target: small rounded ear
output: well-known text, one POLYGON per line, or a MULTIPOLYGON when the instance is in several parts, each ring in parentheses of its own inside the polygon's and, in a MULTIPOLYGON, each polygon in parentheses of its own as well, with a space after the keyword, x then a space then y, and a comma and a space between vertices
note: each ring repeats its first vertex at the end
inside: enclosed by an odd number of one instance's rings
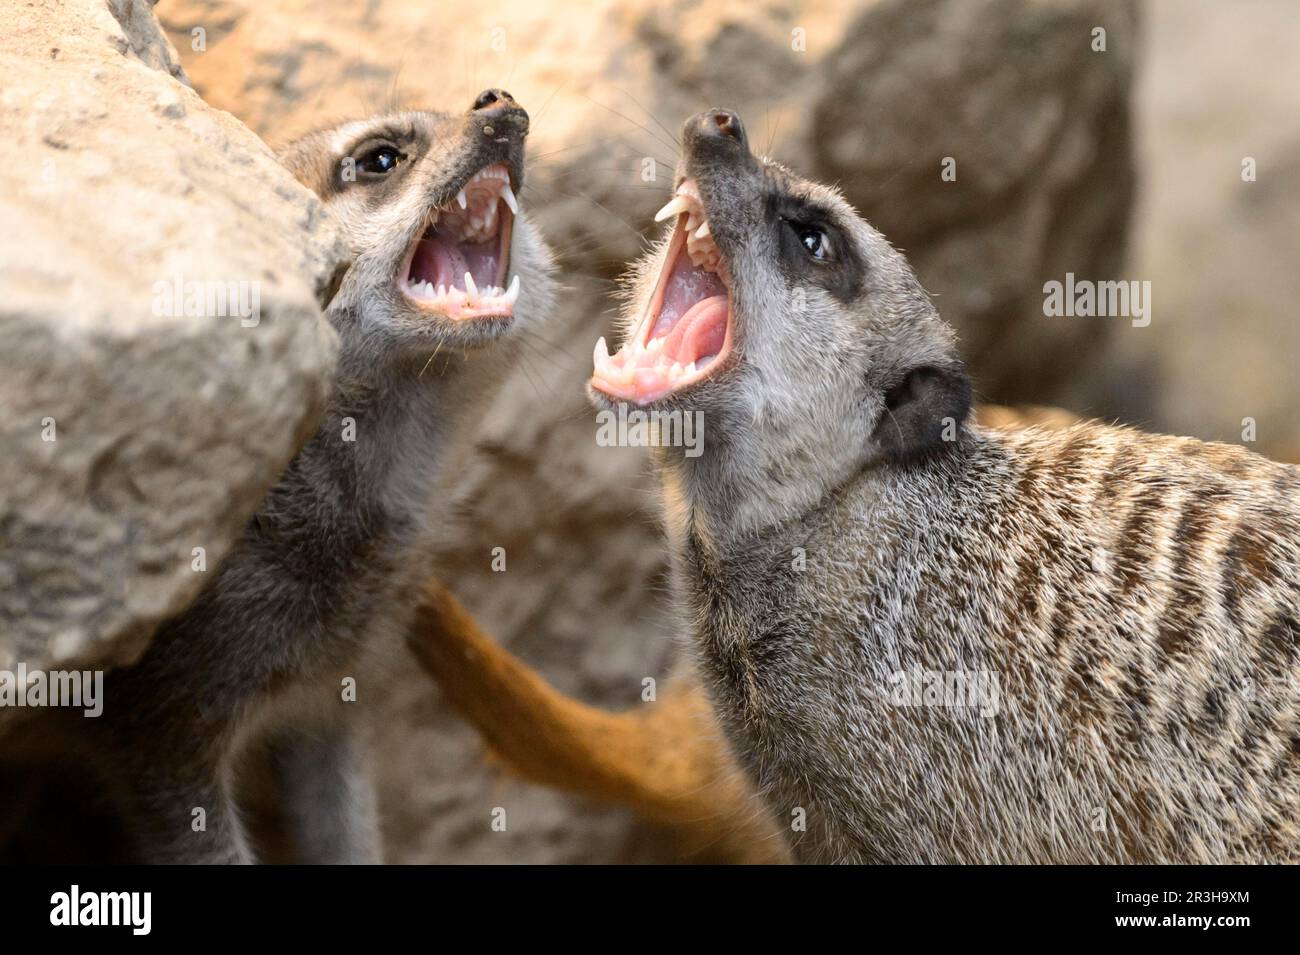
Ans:
POLYGON ((971 408, 972 390, 970 381, 961 365, 948 366, 922 366, 910 370, 901 381, 885 392, 885 407, 872 434, 879 456, 899 461, 907 461, 930 454, 956 439, 971 408))

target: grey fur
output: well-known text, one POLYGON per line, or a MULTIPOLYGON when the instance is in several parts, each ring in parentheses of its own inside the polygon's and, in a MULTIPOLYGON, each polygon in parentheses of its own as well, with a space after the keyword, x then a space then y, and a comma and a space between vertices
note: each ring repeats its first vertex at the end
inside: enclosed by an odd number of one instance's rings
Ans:
POLYGON ((286 148, 281 158, 299 179, 319 194, 346 231, 355 257, 327 312, 342 342, 335 388, 318 430, 295 457, 201 597, 186 613, 163 627, 138 665, 109 675, 94 747, 96 765, 112 780, 142 855, 149 861, 240 862, 253 860, 231 795, 232 762, 249 737, 304 722, 298 742, 280 742, 275 761, 282 788, 296 803, 288 808, 300 855, 311 861, 377 861, 376 812, 352 729, 358 718, 342 698, 342 678, 356 678, 358 698, 379 696, 385 689, 365 680, 367 654, 397 645, 451 510, 452 480, 470 453, 478 417, 511 363, 520 331, 541 321, 552 303, 551 260, 539 235, 521 213, 514 222, 510 271, 523 281, 512 322, 490 318, 463 326, 416 311, 396 291, 394 277, 406 252, 422 232, 431 209, 450 203, 469 176, 489 163, 504 162, 519 187, 528 116, 516 108, 487 131, 480 115, 413 112, 384 115, 320 131, 286 148), (382 183, 340 180, 340 162, 379 130, 405 135, 408 159, 382 183), (207 831, 194 832, 191 824, 195 808, 205 809, 207 831), (355 442, 343 441, 346 418, 355 420, 355 442))
MULTIPOLYGON (((1297 862, 1300 856, 1300 471, 1230 446, 1089 424, 1060 431, 993 431, 966 424, 954 339, 901 256, 832 190, 700 135, 698 117, 685 127, 682 175, 698 182, 714 237, 731 273, 736 345, 727 367, 662 406, 701 409, 706 423, 703 456, 656 448, 676 577, 696 661, 731 743, 803 862, 1297 862), (797 264, 779 247, 781 198, 803 197, 822 209, 859 281, 853 288, 797 264), (969 706, 913 705, 897 695, 898 673, 994 674, 1000 693, 995 716, 969 706), (934 438, 944 417, 959 425, 946 440, 934 438)), ((663 247, 634 269, 628 319, 639 321, 659 271, 663 247)))

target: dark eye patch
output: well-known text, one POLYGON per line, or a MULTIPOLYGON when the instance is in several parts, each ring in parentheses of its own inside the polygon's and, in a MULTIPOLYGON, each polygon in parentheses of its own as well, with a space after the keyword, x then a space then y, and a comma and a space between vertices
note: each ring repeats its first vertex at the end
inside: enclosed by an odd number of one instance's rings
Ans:
POLYGON ((355 159, 357 173, 368 176, 379 176, 386 175, 396 170, 399 164, 409 158, 396 145, 384 143, 373 147, 370 147, 360 153, 355 159))
POLYGON ((837 213, 815 202, 810 202, 785 193, 777 192, 770 197, 768 220, 776 230, 776 237, 782 268, 793 283, 810 282, 820 285, 845 304, 856 298, 861 289, 864 278, 865 263, 849 240, 848 233, 838 225, 837 213))
POLYGON ((357 185, 376 185, 397 179, 410 161, 423 151, 425 144, 413 126, 372 129, 342 152, 337 164, 335 180, 336 188, 341 190, 357 185))

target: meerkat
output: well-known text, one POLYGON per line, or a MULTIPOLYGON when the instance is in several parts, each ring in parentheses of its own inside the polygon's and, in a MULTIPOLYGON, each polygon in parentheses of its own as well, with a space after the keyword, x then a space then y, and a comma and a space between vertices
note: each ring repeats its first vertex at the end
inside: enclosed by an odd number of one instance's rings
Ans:
POLYGON ((554 296, 550 257, 539 233, 518 207, 529 115, 503 90, 487 90, 466 113, 397 112, 333 126, 292 143, 278 154, 289 170, 317 194, 343 231, 354 258, 326 311, 341 344, 332 395, 319 425, 265 499, 203 593, 182 615, 165 623, 138 664, 109 674, 92 749, 143 861, 221 863, 254 861, 233 793, 233 760, 249 739, 274 733, 274 760, 298 859, 321 862, 374 862, 380 859, 375 805, 344 691, 373 648, 399 644, 424 580, 413 569, 427 564, 447 520, 456 465, 470 453, 477 420, 510 366, 519 334, 545 317, 554 296))
MULTIPOLYGON (((687 661, 681 659, 653 703, 639 702, 619 712, 605 711, 564 694, 479 628, 473 617, 435 577, 430 579, 408 636, 409 647, 449 702, 481 735, 497 762, 526 780, 591 799, 624 806, 671 831, 684 858, 710 862, 770 864, 790 861, 783 838, 729 751, 700 680, 687 661)), ((1081 422, 1077 416, 1056 407, 981 405, 972 412, 979 423, 991 428, 1064 427, 1081 422)))
POLYGON ((990 430, 968 422, 972 391, 954 340, 905 260, 834 191, 751 153, 739 116, 713 109, 686 122, 676 192, 658 218, 675 220, 670 235, 634 269, 625 343, 614 356, 598 341, 589 392, 598 407, 703 414, 703 449, 652 448, 663 483, 668 541, 694 659, 735 755, 803 862, 1300 862, 1300 566, 1300 470, 1233 447, 1090 423, 1058 430, 990 430))

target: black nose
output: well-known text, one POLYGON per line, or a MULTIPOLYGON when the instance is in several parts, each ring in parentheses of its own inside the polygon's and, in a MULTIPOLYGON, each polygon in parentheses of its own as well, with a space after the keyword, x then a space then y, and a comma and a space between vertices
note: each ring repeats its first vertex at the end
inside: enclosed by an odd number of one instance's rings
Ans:
POLYGON ((743 146, 746 142, 745 132, 739 116, 728 110, 715 110, 710 113, 705 121, 707 127, 711 123, 710 134, 729 136, 743 146))
POLYGON ((712 109, 697 114, 686 121, 683 131, 683 145, 687 151, 702 155, 714 155, 720 159, 735 160, 740 155, 747 154, 749 149, 747 138, 742 122, 736 113, 725 109, 712 109))
POLYGON ((695 128, 696 135, 705 140, 714 139, 731 139, 742 147, 747 149, 747 137, 739 116, 730 110, 714 109, 699 114, 690 121, 695 128))
POLYGON ((488 88, 478 95, 472 107, 472 112, 505 108, 516 105, 513 97, 506 90, 495 88, 488 88))
POLYGON ((503 89, 493 88, 482 91, 476 99, 469 114, 470 123, 479 129, 485 137, 492 140, 521 142, 529 130, 529 118, 527 112, 519 106, 511 95, 503 89))

